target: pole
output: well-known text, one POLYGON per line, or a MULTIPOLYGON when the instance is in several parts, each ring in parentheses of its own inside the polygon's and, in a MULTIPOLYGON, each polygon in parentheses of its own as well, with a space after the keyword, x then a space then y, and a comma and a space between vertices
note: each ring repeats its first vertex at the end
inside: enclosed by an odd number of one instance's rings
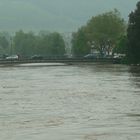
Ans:
POLYGON ((12 44, 13 46, 12 41, 12 37, 10 37, 10 53, 11 57, 13 53, 13 49, 12 46, 13 48, 12 44))

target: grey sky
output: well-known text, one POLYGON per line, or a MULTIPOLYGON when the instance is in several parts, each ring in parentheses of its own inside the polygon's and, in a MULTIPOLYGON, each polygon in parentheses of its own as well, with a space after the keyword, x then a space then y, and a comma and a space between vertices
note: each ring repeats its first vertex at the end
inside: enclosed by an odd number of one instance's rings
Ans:
POLYGON ((86 24, 87 20, 89 20, 91 17, 107 11, 114 10, 112 9, 117 8, 121 13, 123 18, 127 20, 128 15, 131 11, 135 9, 136 4, 139 0, 0 0, 0 31, 2 30, 11 31, 15 31, 20 29, 37 31, 42 30, 56 31, 63 32, 69 32, 74 31, 79 27, 82 25, 86 24))

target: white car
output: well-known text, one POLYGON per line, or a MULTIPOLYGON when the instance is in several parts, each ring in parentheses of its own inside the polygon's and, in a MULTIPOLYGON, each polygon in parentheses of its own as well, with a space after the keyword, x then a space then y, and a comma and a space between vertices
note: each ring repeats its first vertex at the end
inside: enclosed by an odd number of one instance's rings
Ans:
POLYGON ((112 58, 123 58, 127 55, 123 54, 114 54, 114 57, 112 58))
POLYGON ((7 57, 6 56, 6 60, 18 60, 19 56, 18 58, 18 55, 12 55, 7 57))

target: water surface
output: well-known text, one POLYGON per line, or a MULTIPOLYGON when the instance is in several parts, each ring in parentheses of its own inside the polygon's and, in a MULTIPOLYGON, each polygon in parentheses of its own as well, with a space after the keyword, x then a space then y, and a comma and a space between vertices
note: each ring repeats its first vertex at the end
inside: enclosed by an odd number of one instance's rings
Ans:
POLYGON ((64 64, 50 66, 44 65, 19 65, 11 67, 0 67, 0 134, 1 140, 74 140, 140 140, 140 67, 133 67, 122 65, 101 64, 83 65, 62 65, 64 64))

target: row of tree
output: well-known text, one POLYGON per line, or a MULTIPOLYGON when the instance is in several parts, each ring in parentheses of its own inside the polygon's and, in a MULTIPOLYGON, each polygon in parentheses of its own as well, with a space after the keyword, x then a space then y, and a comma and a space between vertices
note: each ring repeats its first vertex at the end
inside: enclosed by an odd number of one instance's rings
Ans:
MULTIPOLYGON (((77 57, 79 56, 83 56, 94 51, 96 51, 100 52, 101 56, 112 55, 115 53, 121 53, 126 54, 126 60, 130 63, 140 63, 140 2, 138 2, 137 5, 136 10, 130 13, 129 17, 129 21, 128 24, 125 23, 118 10, 114 9, 113 11, 107 12, 93 17, 88 21, 86 25, 78 29, 78 31, 72 34, 72 51, 73 55, 77 57)), ((27 33, 26 33, 21 30, 21 31, 16 32, 14 37, 11 38, 9 34, 4 32, 5 33, 0 33, 0 54, 11 54, 13 53, 18 54, 25 57, 30 56, 36 54, 38 54, 46 56, 64 56, 66 48, 63 37, 60 34, 56 32, 55 33, 41 32, 37 35, 31 32, 27 33)))
POLYGON ((126 62, 131 63, 140 63, 140 2, 138 2, 137 5, 136 10, 130 13, 129 17, 129 21, 127 25, 123 19, 122 19, 120 14, 118 10, 114 9, 113 11, 107 12, 93 17, 88 21, 86 25, 79 28, 77 32, 73 33, 72 46, 72 50, 74 55, 77 56, 83 56, 86 54, 91 53, 91 51, 99 51, 102 56, 106 55, 110 55, 116 53, 121 53, 126 54, 126 62))
POLYGON ((9 55, 13 54, 17 54, 23 57, 27 57, 31 56, 35 54, 46 56, 64 56, 65 52, 65 44, 63 38, 59 33, 55 32, 54 33, 42 32, 38 35, 36 35, 32 32, 30 32, 26 33, 21 30, 17 32, 16 31, 15 36, 12 37, 12 38, 6 34, 2 33, 0 35, 0 50, 1 54, 9 54, 9 55))

